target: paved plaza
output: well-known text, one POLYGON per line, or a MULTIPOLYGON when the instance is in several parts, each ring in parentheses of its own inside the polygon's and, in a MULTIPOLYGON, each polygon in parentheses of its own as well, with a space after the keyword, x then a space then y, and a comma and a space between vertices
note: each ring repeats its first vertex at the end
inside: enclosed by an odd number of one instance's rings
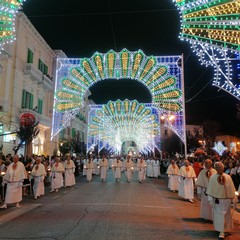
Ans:
MULTIPOLYGON (((32 240, 75 240, 79 239, 86 240, 127 240, 172 240, 179 239, 190 240, 194 239, 203 240, 218 239, 218 233, 214 231, 212 224, 205 222, 199 218, 199 200, 195 199, 193 204, 189 203, 178 197, 177 193, 170 192, 167 188, 167 177, 162 177, 155 179, 151 178, 146 180, 142 185, 137 180, 137 175, 136 171, 132 182, 128 184, 124 173, 120 183, 116 183, 112 177, 112 173, 109 169, 108 180, 106 183, 102 183, 98 176, 94 176, 92 182, 87 183, 85 176, 78 176, 76 186, 69 188, 63 188, 57 193, 49 193, 50 188, 46 187, 46 195, 36 201, 31 196, 24 196, 22 204, 22 208, 18 209, 11 207, 0 212, 0 240, 17 240, 15 239, 32 240)), ((235 231, 225 239, 232 240, 240 239, 240 223, 237 218, 238 213, 234 213, 235 221, 235 231)))

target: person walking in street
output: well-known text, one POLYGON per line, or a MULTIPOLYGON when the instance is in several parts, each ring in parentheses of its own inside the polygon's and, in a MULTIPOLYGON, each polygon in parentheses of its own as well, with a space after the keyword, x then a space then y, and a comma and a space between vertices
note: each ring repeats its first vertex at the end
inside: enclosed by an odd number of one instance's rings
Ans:
POLYGON ((60 161, 60 157, 56 157, 55 162, 52 166, 51 171, 51 191, 49 192, 58 192, 59 188, 63 187, 63 179, 64 167, 62 163, 60 161))
POLYGON ((194 195, 194 181, 196 177, 195 171, 194 170, 192 166, 190 166, 190 162, 187 160, 184 161, 184 166, 181 167, 179 171, 179 178, 180 182, 178 195, 191 203, 193 203, 194 195))
POLYGON ((4 179, 7 183, 7 186, 5 200, 3 205, 0 209, 6 209, 8 204, 16 204, 17 208, 21 207, 19 203, 22 201, 22 192, 23 180, 27 177, 25 167, 23 163, 19 161, 19 157, 18 155, 14 155, 13 157, 13 161, 9 166, 7 169, 5 176, 4 174, 4 179))
POLYGON ((166 172, 168 175, 168 188, 172 191, 174 192, 179 190, 179 175, 178 177, 179 172, 179 168, 173 159, 172 158, 171 163, 168 167, 166 172))
POLYGON ((42 161, 42 159, 39 155, 36 159, 35 164, 32 169, 31 174, 32 177, 34 182, 33 184, 33 188, 34 198, 35 199, 39 198, 42 194, 43 196, 45 191, 44 184, 44 179, 47 173, 46 172, 45 166, 41 163, 42 161))
POLYGON ((65 175, 65 187, 69 187, 75 185, 76 183, 75 178, 75 174, 74 176, 76 166, 75 165, 73 161, 69 155, 67 155, 63 165, 64 165, 65 175))
POLYGON ((100 161, 99 165, 100 167, 100 177, 102 182, 105 182, 106 181, 108 166, 109 168, 109 163, 105 155, 103 155, 101 160, 100 161))
POLYGON ((131 182, 134 168, 134 164, 133 161, 132 161, 130 156, 128 154, 127 158, 124 163, 125 172, 126 174, 128 183, 129 183, 131 182))
POLYGON ((121 159, 120 161, 120 157, 116 157, 118 158, 113 162, 113 168, 115 180, 116 182, 120 182, 121 176, 121 172, 123 165, 121 159))
POLYGON ((206 192, 208 196, 208 200, 213 209, 213 222, 215 230, 219 232, 219 238, 223 240, 228 233, 234 228, 232 215, 231 212, 231 203, 237 202, 237 198, 235 194, 235 187, 231 177, 227 174, 224 173, 224 165, 220 162, 216 162, 214 166, 217 172, 217 173, 211 176, 209 182, 208 187, 206 192))
POLYGON ((85 165, 86 169, 86 174, 88 183, 89 181, 90 183, 92 179, 93 167, 93 162, 91 157, 89 157, 85 165))
POLYGON ((154 178, 158 178, 160 175, 160 164, 159 160, 155 159, 151 160, 153 161, 152 166, 153 164, 153 176, 154 178))
POLYGON ((141 157, 139 161, 138 159, 137 166, 139 179, 139 183, 143 183, 143 182, 146 178, 146 163, 144 159, 144 157, 141 157))
POLYGON ((204 163, 205 168, 199 173, 196 183, 197 189, 197 193, 201 201, 200 210, 200 217, 204 219, 205 220, 213 220, 212 211, 212 207, 209 203, 207 194, 206 193, 207 188, 209 183, 209 180, 212 175, 216 174, 216 170, 213 168, 212 167, 212 160, 208 159, 206 159, 204 163))

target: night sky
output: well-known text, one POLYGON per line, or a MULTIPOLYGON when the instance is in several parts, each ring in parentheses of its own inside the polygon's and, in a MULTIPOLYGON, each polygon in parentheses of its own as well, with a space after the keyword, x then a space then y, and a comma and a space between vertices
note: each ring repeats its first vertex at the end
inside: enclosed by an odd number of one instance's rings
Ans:
MULTIPOLYGON (((214 120, 221 123, 223 133, 239 134, 240 130, 239 122, 236 118, 236 103, 239 101, 229 94, 212 86, 213 69, 201 66, 196 56, 191 52, 190 45, 186 42, 179 41, 178 35, 180 30, 179 14, 172 0, 120 0, 27 0, 23 7, 23 11, 27 16, 52 49, 60 49, 64 51, 68 57, 90 57, 97 51, 101 53, 106 53, 111 49, 119 51, 125 48, 131 51, 142 49, 145 54, 157 56, 166 55, 179 55, 184 54, 186 115, 187 123, 192 124, 199 124, 206 119, 214 120)), ((89 89, 92 93, 91 98, 97 103, 101 104, 113 100, 119 99, 123 100, 127 98, 131 100, 136 99, 140 102, 147 102, 151 101, 151 97, 147 89, 137 81, 127 80, 116 81, 110 80, 104 80, 89 89)))

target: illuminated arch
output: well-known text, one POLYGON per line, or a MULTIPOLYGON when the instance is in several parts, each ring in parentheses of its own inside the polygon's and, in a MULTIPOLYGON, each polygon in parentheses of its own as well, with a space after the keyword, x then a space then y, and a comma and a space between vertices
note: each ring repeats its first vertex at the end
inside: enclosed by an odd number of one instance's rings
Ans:
POLYGON ((159 150, 160 135, 159 116, 151 106, 141 103, 135 100, 131 101, 127 100, 122 101, 118 100, 114 102, 110 101, 104 105, 91 105, 88 127, 88 137, 87 152, 91 150, 97 144, 99 153, 103 147, 111 152, 118 155, 121 151, 122 145, 125 141, 134 141, 140 153, 146 154, 154 151, 155 147, 159 150))
MULTIPOLYGON (((91 58, 73 59, 66 58, 57 60, 57 72, 55 90, 54 109, 52 133, 52 138, 63 128, 69 126, 71 121, 83 106, 84 102, 84 98, 90 87, 96 83, 105 79, 134 79, 144 84, 151 94, 152 98, 152 105, 156 107, 162 113, 173 113, 179 116, 179 129, 182 129, 184 125, 184 109, 182 91, 182 70, 181 66, 182 60, 182 56, 168 56, 164 57, 152 56, 146 56, 141 50, 133 52, 124 49, 118 53, 112 50, 104 54, 96 52, 91 58)), ((183 130, 177 131, 180 138, 184 141, 184 137, 183 130)))

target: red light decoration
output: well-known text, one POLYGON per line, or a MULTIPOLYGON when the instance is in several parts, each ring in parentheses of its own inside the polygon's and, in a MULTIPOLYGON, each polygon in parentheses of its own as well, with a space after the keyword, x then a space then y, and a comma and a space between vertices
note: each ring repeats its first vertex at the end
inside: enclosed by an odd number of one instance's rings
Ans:
POLYGON ((36 119, 34 114, 32 113, 27 112, 22 114, 21 114, 19 118, 20 125, 24 127, 28 127, 33 125, 35 123, 36 119))

